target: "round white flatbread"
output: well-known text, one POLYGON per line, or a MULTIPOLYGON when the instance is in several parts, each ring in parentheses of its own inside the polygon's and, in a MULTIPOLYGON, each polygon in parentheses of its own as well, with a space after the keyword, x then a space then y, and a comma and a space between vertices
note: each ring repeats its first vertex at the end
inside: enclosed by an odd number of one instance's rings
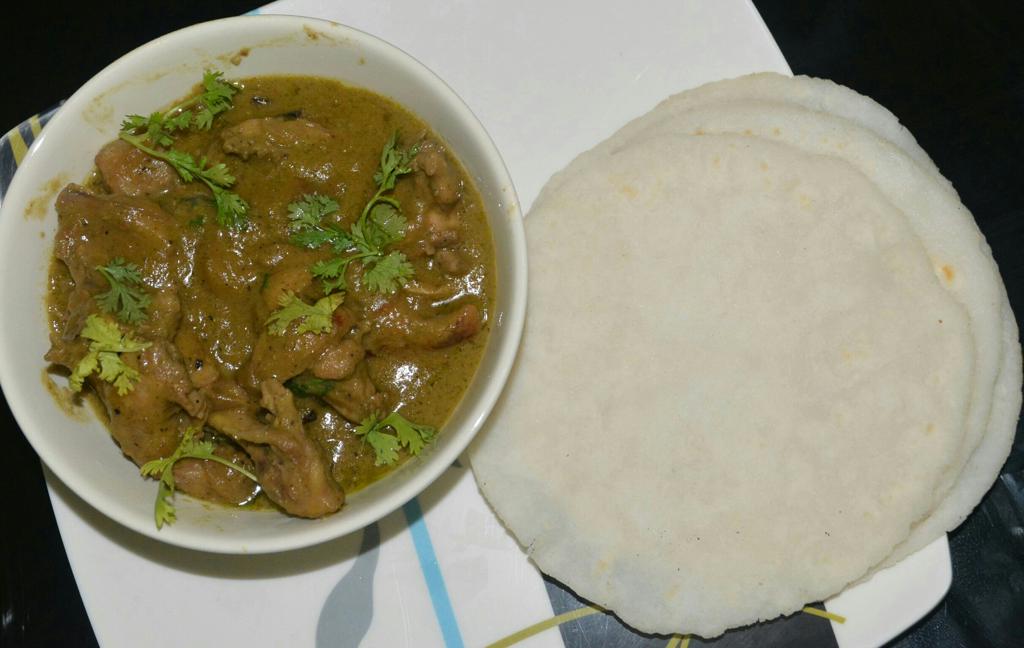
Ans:
MULTIPOLYGON (((784 103, 764 101, 733 101, 717 104, 699 105, 686 110, 671 110, 669 114, 640 118, 648 124, 632 136, 652 136, 662 133, 736 133, 784 142, 810 153, 840 157, 850 162, 871 179, 907 219, 927 251, 939 282, 965 307, 970 316, 977 359, 964 445, 936 493, 935 507, 947 496, 987 430, 994 386, 1003 360, 1003 309, 1006 296, 989 249, 971 215, 949 188, 940 185, 902 150, 868 130, 849 121, 784 103)), ((630 141, 617 133, 603 148, 611 155, 619 143, 630 141)), ((951 523, 925 541, 921 546, 956 524, 951 523)))
MULTIPOLYGON (((614 150, 614 142, 628 141, 624 133, 651 135, 660 132, 742 133, 783 141, 810 152, 843 157, 865 172, 905 214, 930 253, 937 275, 969 312, 978 357, 964 445, 936 494, 936 506, 926 519, 917 522, 911 535, 881 566, 890 566, 960 524, 990 487, 1006 457, 1015 432, 1019 405, 1005 399, 1005 393, 1020 395, 1020 379, 1013 370, 1013 357, 1021 355, 1015 322, 1004 323, 1010 306, 989 249, 971 216, 947 182, 935 183, 931 172, 922 168, 920 160, 927 157, 909 134, 904 137, 894 116, 886 127, 884 108, 870 114, 863 108, 843 113, 858 118, 859 122, 772 101, 729 100, 722 103, 703 103, 679 98, 641 118, 614 136, 606 150, 614 150), (880 137, 880 133, 894 138, 910 151, 902 151, 880 137), (1001 411, 992 416, 994 403, 1001 411), (879 131, 868 132, 865 124, 879 131)), ((725 92, 730 82, 720 82, 694 91, 699 97, 739 97, 743 91, 725 92), (703 92, 709 86, 716 92, 703 92)), ((808 99, 805 93, 791 91, 782 97, 799 98, 802 105, 826 105, 808 99)), ((786 85, 783 77, 771 76, 772 86, 786 85)), ((791 86, 806 86, 808 79, 793 79, 791 86)))
POLYGON ((830 80, 803 76, 790 77, 771 72, 765 72, 709 83, 677 94, 664 100, 653 110, 628 124, 617 135, 628 138, 648 127, 652 121, 658 121, 696 107, 735 101, 750 101, 783 102, 843 119, 865 128, 902 149, 927 172, 940 179, 940 183, 949 186, 948 182, 940 173, 928 154, 920 147, 914 137, 889 110, 872 99, 830 80))
MULTIPOLYGON (((937 188, 952 193, 952 199, 958 200, 950 185, 912 135, 889 110, 871 99, 832 81, 803 76, 789 77, 769 72, 709 83, 667 98, 653 111, 633 121, 617 133, 618 138, 627 139, 656 122, 663 122, 668 115, 682 113, 693 108, 739 101, 785 102, 847 121, 867 129, 901 149, 927 173, 938 179, 937 188)), ((987 492, 1009 452, 1015 433, 1021 405, 1021 349, 1018 337, 1018 327, 1003 289, 999 307, 1002 323, 1001 359, 985 432, 971 454, 950 491, 928 518, 916 524, 910 536, 894 550, 881 566, 892 565, 926 545, 943 533, 958 526, 987 492)), ((974 405, 983 412, 986 404, 974 405)))
POLYGON ((1022 402, 1022 356, 1017 323, 1007 299, 1002 308, 1003 361, 993 392, 993 400, 986 432, 965 465, 952 489, 929 516, 915 525, 910 534, 877 568, 892 566, 927 545, 942 534, 958 527, 984 497, 997 477, 1010 452, 1014 440, 1022 402))
POLYGON ((586 153, 549 182, 526 222, 533 278, 524 343, 505 396, 470 454, 481 490, 541 569, 645 631, 716 635, 728 628, 783 614, 835 593, 884 558, 935 505, 935 494, 962 450, 974 375, 975 347, 966 310, 936 276, 933 262, 908 220, 860 170, 842 160, 755 137, 658 134, 586 153))

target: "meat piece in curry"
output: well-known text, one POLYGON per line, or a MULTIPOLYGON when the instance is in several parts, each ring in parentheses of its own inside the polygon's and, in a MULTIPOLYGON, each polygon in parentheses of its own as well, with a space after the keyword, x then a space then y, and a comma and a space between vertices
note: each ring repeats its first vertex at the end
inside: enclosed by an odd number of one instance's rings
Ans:
POLYGON ((67 185, 56 200, 59 222, 49 280, 50 348, 48 360, 71 371, 72 387, 84 386, 97 397, 111 434, 126 456, 171 487, 205 500, 237 506, 265 499, 292 516, 319 517, 339 510, 347 494, 378 478, 421 449, 450 415, 473 377, 486 342, 494 293, 493 244, 479 195, 458 161, 421 120, 386 98, 327 79, 303 77, 255 77, 229 83, 209 72, 195 92, 165 112, 127 118, 121 136, 96 153, 94 174, 84 183, 67 185))

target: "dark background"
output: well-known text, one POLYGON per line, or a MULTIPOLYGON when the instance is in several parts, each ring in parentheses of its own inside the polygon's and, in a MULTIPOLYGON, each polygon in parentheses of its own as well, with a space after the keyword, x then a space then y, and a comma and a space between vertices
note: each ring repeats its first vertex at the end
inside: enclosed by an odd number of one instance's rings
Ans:
MULTIPOLYGON (((896 113, 955 186, 990 242, 1018 316, 1024 303, 1024 213, 1024 12, 1018 2, 809 2, 765 1, 754 2, 795 73, 827 77, 872 97, 896 113)), ((0 132, 59 102, 110 62, 148 40, 192 23, 247 12, 255 3, 209 3, 113 4, 77 3, 56 9, 31 2, 5 14, 4 38, 0 40, 0 60, 4 61, 4 92, 0 107, 0 132)), ((57 533, 38 460, 20 433, 4 402, 0 402, 0 487, 5 498, 4 528, 0 535, 0 646, 86 646, 96 644, 57 533)), ((963 526, 951 535, 955 583, 944 603, 893 643, 898 646, 1024 646, 1024 435, 1019 434, 1014 452, 995 488, 963 526)))

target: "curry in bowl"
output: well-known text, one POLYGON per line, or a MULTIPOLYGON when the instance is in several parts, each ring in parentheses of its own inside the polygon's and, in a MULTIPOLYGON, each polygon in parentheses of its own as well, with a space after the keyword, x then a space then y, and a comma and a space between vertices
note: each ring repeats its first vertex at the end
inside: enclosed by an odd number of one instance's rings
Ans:
POLYGON ((51 347, 46 359, 69 373, 70 387, 95 395, 113 438, 125 455, 160 483, 155 510, 157 526, 174 521, 174 489, 207 501, 231 505, 268 504, 294 516, 317 518, 341 509, 346 495, 381 477, 430 444, 469 386, 486 345, 495 288, 494 248, 480 196, 459 162, 420 119, 387 98, 328 79, 308 77, 257 77, 228 81, 210 71, 192 94, 161 113, 126 116, 120 136, 97 152, 94 172, 83 184, 68 184, 57 197, 58 227, 50 269, 48 299, 51 347))

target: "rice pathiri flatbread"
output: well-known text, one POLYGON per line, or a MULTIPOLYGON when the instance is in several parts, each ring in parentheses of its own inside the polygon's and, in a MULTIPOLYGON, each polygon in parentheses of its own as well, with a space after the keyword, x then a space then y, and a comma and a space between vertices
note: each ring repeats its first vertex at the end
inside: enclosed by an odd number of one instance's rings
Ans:
POLYGON ((478 482, 495 509, 541 569, 641 630, 716 635, 728 628, 782 615, 835 593, 883 559, 935 505, 935 494, 962 450, 974 375, 975 349, 968 312, 935 274, 931 257, 907 219, 857 167, 838 158, 810 153, 784 143, 737 135, 697 136, 660 133, 582 155, 548 184, 527 219, 532 278, 528 321, 521 353, 504 398, 470 455, 478 482))
POLYGON ((753 101, 782 102, 841 118, 867 129, 902 149, 927 172, 938 177, 943 184, 948 185, 929 156, 918 144, 914 137, 889 110, 872 99, 831 80, 802 76, 790 77, 771 72, 764 72, 708 83, 664 99, 655 109, 622 128, 616 136, 627 138, 649 126, 652 121, 659 121, 671 116, 697 107, 734 101, 753 101))
POLYGON ((895 548, 879 567, 885 567, 895 564, 928 544, 936 538, 960 525, 977 505, 992 486, 1012 447, 1021 410, 1022 359, 1017 322, 1007 300, 1002 309, 1003 361, 993 391, 993 399, 985 434, 969 458, 952 489, 929 516, 915 525, 907 539, 895 548))
MULTIPOLYGON (((903 213, 924 245, 941 285, 963 304, 971 319, 971 329, 976 351, 976 366, 966 427, 965 443, 936 493, 935 514, 918 526, 910 540, 893 555, 896 560, 910 554, 960 523, 978 502, 988 487, 978 488, 983 481, 990 486, 1007 455, 993 449, 1008 448, 1016 427, 1016 416, 990 417, 997 380, 1008 354, 1019 353, 1019 344, 1004 345, 1004 311, 1010 308, 990 250, 973 219, 948 185, 937 181, 902 150, 868 130, 844 119, 783 103, 763 101, 732 101, 701 105, 657 118, 646 116, 647 127, 635 132, 649 136, 658 133, 738 133, 785 142, 811 153, 841 157, 866 174, 903 213), (963 471, 990 429, 990 420, 999 422, 990 432, 994 438, 972 463, 970 472, 963 471)), ((1003 389, 1019 394, 1020 382, 1010 370, 1004 379, 1016 384, 1003 389)), ((1016 323, 1010 323, 1012 337, 1016 337, 1016 323)), ((625 141, 617 134, 611 141, 625 141)))
MULTIPOLYGON (((789 77, 773 73, 757 73, 738 78, 709 83, 667 98, 656 109, 627 125, 616 134, 617 138, 626 139, 648 127, 652 122, 665 122, 667 115, 683 113, 694 108, 739 101, 782 102, 815 111, 862 127, 898 147, 926 172, 938 178, 937 190, 953 193, 953 199, 958 201, 952 186, 939 172, 935 165, 913 136, 890 111, 873 100, 833 81, 803 76, 789 77)), ((999 299, 1002 324, 1001 362, 992 395, 991 410, 985 430, 949 492, 931 515, 916 524, 910 536, 886 560, 883 565, 894 564, 960 524, 991 486, 1012 445, 1021 403, 1021 357, 1017 325, 1004 290, 999 299)), ((973 252, 988 255, 987 246, 973 252)))

